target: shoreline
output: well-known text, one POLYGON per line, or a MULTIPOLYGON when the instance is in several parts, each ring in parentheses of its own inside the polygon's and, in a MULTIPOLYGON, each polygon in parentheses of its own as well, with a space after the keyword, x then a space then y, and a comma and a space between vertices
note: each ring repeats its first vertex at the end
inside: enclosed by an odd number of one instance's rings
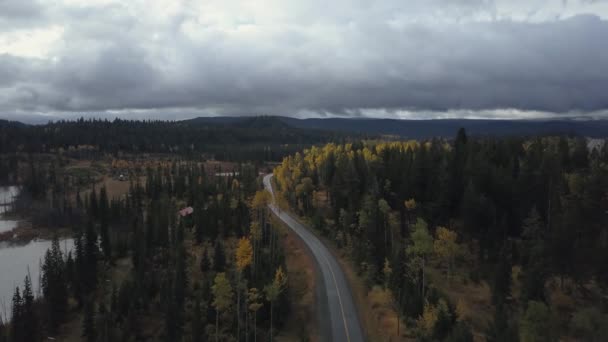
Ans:
POLYGON ((71 237, 71 230, 67 228, 59 228, 55 229, 45 228, 36 228, 32 226, 31 222, 25 219, 16 217, 4 217, 18 222, 16 227, 8 231, 0 233, 0 243, 7 243, 11 245, 23 245, 35 240, 52 240, 55 236, 62 237, 71 237))

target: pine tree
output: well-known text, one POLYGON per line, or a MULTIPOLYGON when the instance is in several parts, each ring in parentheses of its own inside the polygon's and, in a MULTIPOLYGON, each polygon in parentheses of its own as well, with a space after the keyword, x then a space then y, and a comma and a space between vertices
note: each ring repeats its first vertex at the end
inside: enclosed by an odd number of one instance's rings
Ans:
POLYGON ((200 299, 196 298, 192 316, 191 328, 192 334, 192 342, 202 342, 206 339, 204 339, 203 331, 204 323, 202 317, 201 307, 200 303, 200 299))
POLYGON ((492 291, 492 297, 494 305, 504 305, 506 300, 511 294, 511 287, 512 269, 511 264, 509 258, 509 254, 507 250, 507 246, 505 245, 500 253, 498 265, 494 268, 494 279, 492 291))
POLYGON ((213 268, 215 272, 220 272, 224 271, 226 262, 225 255, 222 242, 218 239, 215 244, 214 253, 213 264, 213 268))
POLYGON ((34 297, 32 289, 31 282, 29 275, 24 279, 24 286, 22 302, 23 302, 21 317, 23 321, 23 342, 34 342, 38 341, 40 332, 39 329, 39 321, 35 310, 34 303, 34 297))
POLYGON ((56 236, 53 240, 51 249, 47 250, 42 268, 43 273, 42 280, 43 297, 46 303, 49 326, 49 330, 52 334, 56 333, 60 325, 64 322, 67 315, 68 305, 68 295, 67 282, 63 257, 59 244, 59 240, 56 236))
POLYGON ((545 283, 548 276, 545 264, 545 234, 539 214, 534 207, 528 217, 524 220, 523 231, 523 236, 525 240, 526 252, 527 259, 523 271, 522 289, 521 294, 524 303, 530 301, 545 301, 545 283))
POLYGON ((202 252, 200 264, 200 269, 202 273, 204 273, 210 270, 210 263, 209 258, 207 254, 207 250, 205 247, 202 252))
POLYGON ((15 342, 19 342, 23 340, 23 317, 22 313, 23 307, 23 302, 22 298, 20 294, 19 287, 16 286, 12 301, 12 320, 11 339, 15 342))
POLYGON ((96 190, 94 185, 89 195, 89 216, 92 217, 96 219, 99 217, 98 214, 98 208, 97 195, 96 190))
POLYGON ((97 286, 97 262, 99 253, 98 244, 98 237, 96 232, 92 221, 91 220, 87 226, 85 234, 84 248, 85 282, 85 288, 87 292, 91 292, 95 290, 97 286))
POLYGON ((72 287, 73 287, 74 295, 80 307, 82 307, 83 303, 83 298, 85 290, 87 267, 85 257, 85 245, 82 232, 81 230, 77 230, 74 239, 75 258, 74 263, 74 271, 72 287))
POLYGON ((236 288, 237 294, 237 340, 241 339, 240 338, 240 326, 241 314, 240 312, 241 308, 240 297, 242 285, 241 280, 243 270, 250 265, 251 265, 253 257, 253 249, 249 238, 242 237, 239 241, 235 254, 236 263, 237 269, 237 284, 236 288))
POLYGON ((86 337, 86 341, 91 342, 96 342, 97 334, 95 324, 95 314, 94 303, 89 302, 85 305, 83 321, 82 326, 82 337, 86 337))
POLYGON ((106 260, 111 261, 112 259, 112 252, 111 239, 109 229, 109 204, 108 200, 105 186, 100 189, 99 205, 100 227, 100 231, 101 247, 103 251, 106 260))
POLYGON ((103 342, 110 342, 110 337, 111 321, 110 316, 103 301, 99 305, 96 325, 97 329, 97 336, 98 341, 103 342))

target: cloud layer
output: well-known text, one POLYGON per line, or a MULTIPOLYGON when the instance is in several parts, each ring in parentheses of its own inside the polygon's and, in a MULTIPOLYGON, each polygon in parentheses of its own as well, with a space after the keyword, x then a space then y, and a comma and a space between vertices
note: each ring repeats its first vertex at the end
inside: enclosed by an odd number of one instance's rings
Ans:
POLYGON ((608 107, 608 0, 499 0, 331 1, 169 1, 64 0, 55 2, 0 0, 0 116, 16 118, 40 114, 67 116, 79 114, 152 116, 172 119, 200 115, 340 115, 416 117, 476 116, 483 117, 535 117, 565 115, 603 116, 608 107))

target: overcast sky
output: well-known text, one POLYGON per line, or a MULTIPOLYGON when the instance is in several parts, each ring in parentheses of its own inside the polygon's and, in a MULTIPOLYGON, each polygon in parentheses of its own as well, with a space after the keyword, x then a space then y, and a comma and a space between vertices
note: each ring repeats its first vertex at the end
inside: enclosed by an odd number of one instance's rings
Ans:
POLYGON ((0 117, 28 121, 60 117, 89 116, 137 118, 145 117, 175 119, 204 115, 358 116, 416 118, 533 118, 582 116, 592 118, 608 118, 608 0, 313 0, 189 1, 167 0, 0 0, 0 117))

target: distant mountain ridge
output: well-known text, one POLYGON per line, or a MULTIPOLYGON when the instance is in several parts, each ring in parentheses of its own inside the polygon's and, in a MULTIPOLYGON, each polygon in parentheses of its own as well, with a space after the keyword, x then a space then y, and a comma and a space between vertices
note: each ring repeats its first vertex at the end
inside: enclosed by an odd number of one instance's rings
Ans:
MULTIPOLYGON (((468 134, 478 136, 522 136, 564 134, 584 136, 595 138, 608 138, 608 120, 560 119, 538 120, 498 120, 476 119, 449 119, 415 120, 360 118, 312 118, 302 119, 279 116, 220 116, 218 117, 200 117, 184 120, 166 122, 177 126, 184 125, 219 126, 228 128, 264 130, 287 131, 294 129, 330 131, 345 134, 360 134, 369 136, 388 135, 396 136, 405 139, 423 139, 435 137, 451 138, 460 127, 466 128, 468 134)), ((14 121, 0 120, 0 126, 26 127, 32 125, 14 121)))
POLYGON ((462 127, 466 129, 468 134, 479 136, 518 136, 561 134, 581 135, 596 138, 608 138, 608 120, 574 120, 570 119, 534 120, 495 120, 461 119, 410 120, 359 118, 315 118, 301 119, 277 116, 262 116, 260 117, 221 117, 201 117, 181 122, 193 124, 209 124, 249 126, 253 128, 278 127, 284 124, 294 128, 327 130, 331 131, 361 133, 371 135, 392 135, 404 138, 419 139, 438 137, 453 137, 458 129, 462 127))

